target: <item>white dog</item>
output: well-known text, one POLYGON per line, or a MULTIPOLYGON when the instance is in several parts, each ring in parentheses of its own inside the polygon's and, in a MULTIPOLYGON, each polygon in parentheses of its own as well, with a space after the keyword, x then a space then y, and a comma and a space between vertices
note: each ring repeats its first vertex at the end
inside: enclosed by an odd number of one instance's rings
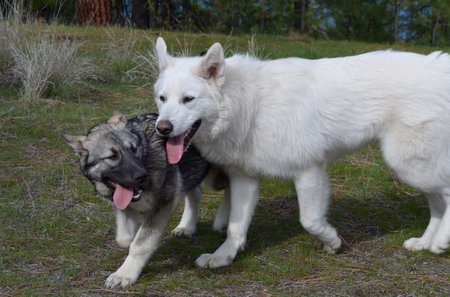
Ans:
POLYGON ((212 254, 203 254, 195 262, 202 267, 218 267, 230 264, 246 243, 246 234, 257 202, 260 177, 267 176, 292 179, 295 183, 300 209, 300 222, 305 229, 323 242, 326 251, 335 252, 341 247, 341 240, 336 231, 327 221, 326 217, 329 201, 329 183, 326 171, 328 165, 343 155, 356 150, 374 139, 380 143, 385 161, 404 182, 424 192, 428 199, 431 215, 428 227, 422 237, 405 240, 404 247, 410 250, 429 250, 435 253, 442 253, 449 247, 450 235, 450 55, 438 51, 427 56, 410 53, 382 51, 350 57, 314 60, 293 58, 264 61, 245 55, 235 55, 225 60, 221 44, 215 43, 203 57, 173 57, 168 54, 166 45, 162 38, 158 38, 156 48, 160 73, 154 88, 159 114, 157 129, 161 134, 169 137, 167 152, 170 162, 175 163, 181 158, 183 147, 195 135, 193 141, 206 159, 223 167, 230 177, 230 201, 225 200, 220 207, 214 223, 216 230, 227 226, 227 240, 212 254))

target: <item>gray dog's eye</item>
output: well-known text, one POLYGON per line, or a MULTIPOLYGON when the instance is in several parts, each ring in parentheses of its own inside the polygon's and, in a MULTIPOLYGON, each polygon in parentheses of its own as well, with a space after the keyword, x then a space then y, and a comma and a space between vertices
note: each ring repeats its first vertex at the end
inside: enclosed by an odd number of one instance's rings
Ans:
POLYGON ((131 144, 130 147, 131 152, 136 153, 137 153, 137 147, 133 144, 131 144))
POLYGON ((118 151, 114 149, 112 149, 111 152, 112 154, 104 159, 107 159, 115 161, 119 159, 120 157, 118 151))

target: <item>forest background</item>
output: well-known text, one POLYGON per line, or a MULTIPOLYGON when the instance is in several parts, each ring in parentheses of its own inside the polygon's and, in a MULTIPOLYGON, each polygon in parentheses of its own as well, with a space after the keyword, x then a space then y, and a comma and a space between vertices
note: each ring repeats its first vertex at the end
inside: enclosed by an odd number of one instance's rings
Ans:
MULTIPOLYGON (((50 22, 55 15, 59 22, 98 25, 119 25, 156 30, 171 30, 208 33, 238 34, 242 33, 259 34, 298 34, 320 39, 345 40, 355 40, 382 43, 394 43, 399 42, 420 45, 442 46, 450 44, 449 22, 450 14, 450 1, 445 0, 276 0, 138 0, 30 0, 26 2, 46 20, 50 22)), ((4 2, 9 0, 0 0, 0 4, 4 2)))

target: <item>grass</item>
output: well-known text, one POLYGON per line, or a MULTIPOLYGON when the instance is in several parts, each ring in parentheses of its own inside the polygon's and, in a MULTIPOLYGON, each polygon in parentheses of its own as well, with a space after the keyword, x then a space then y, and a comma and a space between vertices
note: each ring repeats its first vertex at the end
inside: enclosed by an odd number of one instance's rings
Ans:
MULTIPOLYGON (((214 251, 224 239, 224 235, 211 231, 214 212, 219 204, 221 193, 206 191, 201 208, 197 234, 191 239, 172 238, 168 232, 163 244, 148 264, 137 284, 125 290, 106 290, 103 285, 105 278, 117 269, 127 254, 117 247, 114 240, 114 225, 111 207, 96 196, 90 184, 80 174, 77 163, 70 149, 61 139, 61 133, 82 133, 98 122, 107 119, 113 110, 122 110, 128 116, 154 111, 151 81, 123 79, 123 74, 134 67, 133 63, 112 65, 113 61, 105 56, 105 44, 126 39, 130 31, 114 28, 107 34, 103 28, 51 27, 57 33, 81 41, 80 53, 105 69, 115 68, 106 79, 88 82, 85 86, 66 87, 57 95, 30 106, 19 100, 22 91, 16 86, 0 85, 0 296, 11 296, 282 296, 448 296, 450 292, 450 264, 449 253, 439 256, 426 252, 408 252, 400 246, 408 237, 421 235, 427 224, 429 214, 425 200, 420 194, 399 182, 383 164, 377 145, 372 145, 360 153, 347 158, 330 167, 330 179, 332 186, 332 202, 329 216, 348 246, 340 255, 328 255, 315 246, 315 239, 300 228, 295 190, 290 182, 267 179, 263 182, 258 206, 250 228, 247 247, 229 267, 214 270, 195 268, 194 261, 201 253, 214 251)), ((256 36, 251 47, 263 57, 273 58, 289 56, 312 58, 339 56, 392 47, 419 52, 429 52, 434 49, 397 45, 393 46, 352 42, 317 41, 297 36, 262 36, 256 36)), ((137 51, 146 52, 147 37, 164 36, 170 48, 178 51, 179 45, 197 55, 217 40, 226 46, 229 53, 247 50, 251 36, 233 36, 141 31, 133 31, 137 51)), ((181 211, 172 219, 170 228, 174 228, 181 215, 181 211)), ((42 25, 35 25, 40 30, 49 29, 42 25)))

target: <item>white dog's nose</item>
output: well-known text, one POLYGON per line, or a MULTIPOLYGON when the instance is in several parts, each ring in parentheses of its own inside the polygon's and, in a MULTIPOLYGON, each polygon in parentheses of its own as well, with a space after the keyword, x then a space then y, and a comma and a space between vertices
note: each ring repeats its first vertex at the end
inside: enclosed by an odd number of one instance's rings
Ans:
POLYGON ((170 121, 166 120, 162 120, 160 121, 159 121, 156 127, 156 129, 159 134, 163 136, 167 136, 168 135, 172 132, 173 128, 173 126, 170 121))

